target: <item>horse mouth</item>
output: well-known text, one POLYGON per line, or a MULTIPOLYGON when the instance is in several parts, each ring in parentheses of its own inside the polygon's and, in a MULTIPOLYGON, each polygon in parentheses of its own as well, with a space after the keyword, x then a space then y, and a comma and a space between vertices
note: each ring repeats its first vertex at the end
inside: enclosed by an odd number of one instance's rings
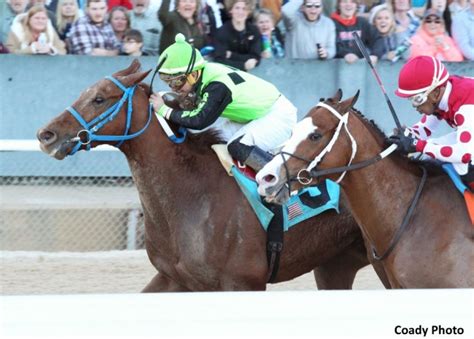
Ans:
POLYGON ((40 149, 45 153, 54 158, 58 160, 63 160, 71 151, 74 144, 69 141, 64 141, 59 143, 57 143, 50 145, 46 145, 40 142, 40 149))
POLYGON ((264 198, 266 202, 280 205, 284 205, 288 200, 290 196, 289 195, 289 191, 287 185, 284 183, 282 183, 268 188, 266 188, 264 198))

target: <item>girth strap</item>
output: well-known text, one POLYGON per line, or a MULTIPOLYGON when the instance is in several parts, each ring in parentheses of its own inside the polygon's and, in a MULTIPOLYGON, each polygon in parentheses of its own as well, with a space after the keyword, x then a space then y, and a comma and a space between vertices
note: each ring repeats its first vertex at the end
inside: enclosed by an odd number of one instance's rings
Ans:
POLYGON ((268 271, 267 282, 272 284, 275 280, 278 272, 281 253, 283 249, 283 238, 284 234, 283 225, 283 206, 268 203, 264 201, 264 205, 273 212, 274 216, 271 221, 268 227, 267 232, 267 253, 268 271))

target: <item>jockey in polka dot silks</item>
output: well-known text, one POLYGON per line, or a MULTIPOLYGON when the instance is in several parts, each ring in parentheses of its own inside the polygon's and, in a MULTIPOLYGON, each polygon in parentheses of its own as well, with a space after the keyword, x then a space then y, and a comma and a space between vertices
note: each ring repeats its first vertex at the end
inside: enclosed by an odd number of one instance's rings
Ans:
POLYGON ((407 153, 420 152, 440 161, 451 163, 466 184, 474 189, 474 172, 473 168, 474 154, 474 78, 450 75, 444 65, 437 59, 427 56, 419 56, 412 59, 402 67, 399 77, 399 88, 394 92, 398 96, 409 99, 418 112, 422 114, 421 120, 404 132, 390 138, 393 142, 398 144, 400 149, 407 153), (438 138, 430 138, 442 120, 457 131, 438 138))
POLYGON ((151 95, 150 99, 156 112, 170 121, 187 128, 200 131, 209 128, 217 129, 227 143, 227 148, 232 157, 258 171, 273 157, 267 152, 279 146, 291 136, 291 131, 297 120, 297 110, 291 102, 272 84, 251 74, 221 64, 206 62, 198 50, 193 47, 187 42, 182 34, 177 34, 175 43, 167 48, 160 57, 159 62, 163 64, 159 71, 160 78, 178 95, 179 107, 170 107, 165 104, 160 94, 156 93, 151 95))

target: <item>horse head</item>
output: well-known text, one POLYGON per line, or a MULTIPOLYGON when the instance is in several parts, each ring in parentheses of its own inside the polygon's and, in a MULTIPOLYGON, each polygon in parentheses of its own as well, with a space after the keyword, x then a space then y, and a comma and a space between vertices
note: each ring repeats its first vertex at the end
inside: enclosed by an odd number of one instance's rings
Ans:
MULTIPOLYGON (((294 127, 292 135, 280 153, 259 172, 256 178, 259 186, 259 194, 264 195, 269 202, 284 203, 289 197, 292 190, 301 188, 302 186, 317 182, 319 178, 313 178, 311 172, 315 169, 333 168, 347 165, 353 160, 357 147, 347 127, 350 113, 358 98, 359 92, 354 96, 341 102, 342 90, 339 89, 333 97, 319 103, 294 127)), ((340 175, 327 176, 334 180, 342 180, 340 175)))
POLYGON ((134 100, 134 95, 139 93, 143 98, 147 98, 146 90, 137 86, 151 71, 139 72, 141 66, 139 60, 134 60, 129 67, 99 81, 81 93, 80 97, 69 107, 44 127, 38 130, 37 135, 42 151, 59 160, 63 159, 68 155, 73 155, 77 150, 89 149, 98 145, 106 143, 119 147, 123 142, 137 136, 146 129, 151 118, 151 109, 147 117, 143 114, 137 114, 133 115, 133 111, 146 112, 149 100, 134 100))

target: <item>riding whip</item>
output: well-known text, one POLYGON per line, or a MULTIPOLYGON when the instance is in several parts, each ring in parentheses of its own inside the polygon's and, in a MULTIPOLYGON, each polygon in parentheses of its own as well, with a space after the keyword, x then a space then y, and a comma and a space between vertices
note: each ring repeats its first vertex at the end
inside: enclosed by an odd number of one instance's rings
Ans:
POLYGON ((384 95, 386 101, 389 107, 391 113, 399 131, 403 131, 400 122, 392 104, 387 94, 383 84, 372 62, 368 53, 365 45, 357 33, 358 32, 353 32, 352 34, 359 49, 372 70, 372 74, 373 73, 384 95))
POLYGON ((166 54, 156 68, 153 74, 150 84, 150 94, 154 93, 153 92, 153 82, 156 75, 161 68, 165 61, 166 61, 167 57, 167 55, 166 54))

